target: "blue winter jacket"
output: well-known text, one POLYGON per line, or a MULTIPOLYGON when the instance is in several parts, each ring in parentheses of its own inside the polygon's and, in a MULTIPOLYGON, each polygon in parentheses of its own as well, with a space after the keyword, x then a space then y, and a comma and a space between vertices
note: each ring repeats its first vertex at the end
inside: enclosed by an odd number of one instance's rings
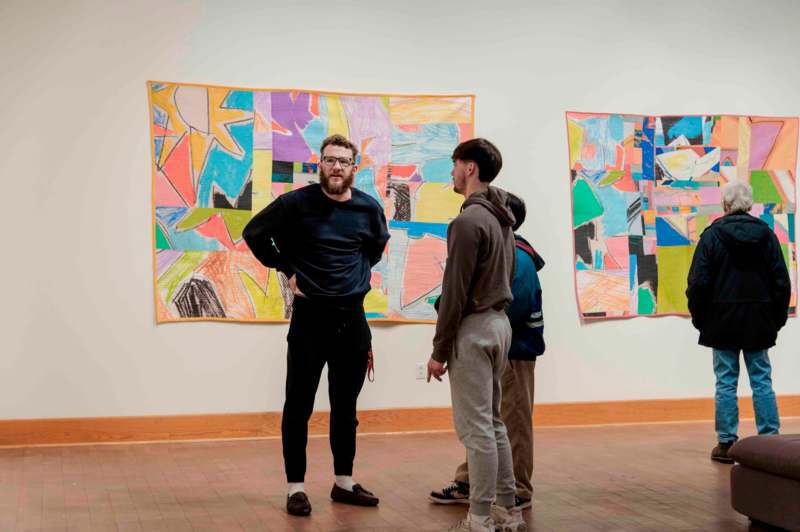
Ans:
POLYGON ((545 263, 542 258, 523 237, 515 234, 516 254, 515 269, 512 284, 513 301, 506 310, 512 329, 512 341, 508 356, 510 360, 534 360, 545 352, 544 331, 544 321, 542 311, 542 290, 537 272, 543 268, 545 263))

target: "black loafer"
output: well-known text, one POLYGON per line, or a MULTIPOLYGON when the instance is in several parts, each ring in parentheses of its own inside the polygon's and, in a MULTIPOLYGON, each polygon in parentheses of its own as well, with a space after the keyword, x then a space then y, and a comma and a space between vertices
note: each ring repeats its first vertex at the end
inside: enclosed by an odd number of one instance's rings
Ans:
POLYGON ((297 492, 287 498, 287 503, 286 507, 288 514, 296 516, 306 516, 310 515, 312 509, 308 498, 304 492, 297 492))
POLYGON ((339 487, 338 485, 334 484, 331 493, 332 500, 336 502, 360 506, 377 506, 379 503, 379 499, 372 493, 362 488, 360 484, 355 484, 352 492, 339 487))

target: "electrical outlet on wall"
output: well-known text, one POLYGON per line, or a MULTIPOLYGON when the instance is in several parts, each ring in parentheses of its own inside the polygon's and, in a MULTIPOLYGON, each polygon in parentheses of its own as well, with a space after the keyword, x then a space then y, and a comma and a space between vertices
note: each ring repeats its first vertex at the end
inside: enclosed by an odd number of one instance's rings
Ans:
POLYGON ((424 380, 426 377, 426 365, 423 363, 417 363, 415 369, 415 376, 417 380, 424 380))

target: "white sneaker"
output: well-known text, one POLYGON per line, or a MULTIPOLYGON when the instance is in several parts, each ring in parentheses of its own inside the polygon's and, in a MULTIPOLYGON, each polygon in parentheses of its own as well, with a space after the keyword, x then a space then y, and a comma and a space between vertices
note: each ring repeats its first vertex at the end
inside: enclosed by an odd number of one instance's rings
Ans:
POLYGON ((467 516, 455 526, 450 529, 451 531, 472 532, 495 532, 495 524, 491 516, 482 518, 467 512, 467 516))
POLYGON ((491 516, 494 521, 496 531, 503 532, 521 532, 527 530, 527 525, 523 518, 521 510, 516 507, 509 509, 494 504, 491 508, 491 516))

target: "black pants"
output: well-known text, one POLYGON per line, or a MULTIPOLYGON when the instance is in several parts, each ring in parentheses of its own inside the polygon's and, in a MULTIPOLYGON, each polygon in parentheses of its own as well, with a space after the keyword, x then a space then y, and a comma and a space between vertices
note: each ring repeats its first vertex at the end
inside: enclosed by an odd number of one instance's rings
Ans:
POLYGON ((309 419, 313 410, 314 402, 323 367, 327 362, 330 408, 330 444, 334 460, 334 474, 339 475, 352 475, 356 446, 356 429, 357 425, 356 404, 366 375, 371 336, 362 306, 352 309, 338 309, 296 297, 288 338, 288 359, 285 401, 281 426, 284 462, 288 482, 303 482, 306 471, 306 451, 309 419))

